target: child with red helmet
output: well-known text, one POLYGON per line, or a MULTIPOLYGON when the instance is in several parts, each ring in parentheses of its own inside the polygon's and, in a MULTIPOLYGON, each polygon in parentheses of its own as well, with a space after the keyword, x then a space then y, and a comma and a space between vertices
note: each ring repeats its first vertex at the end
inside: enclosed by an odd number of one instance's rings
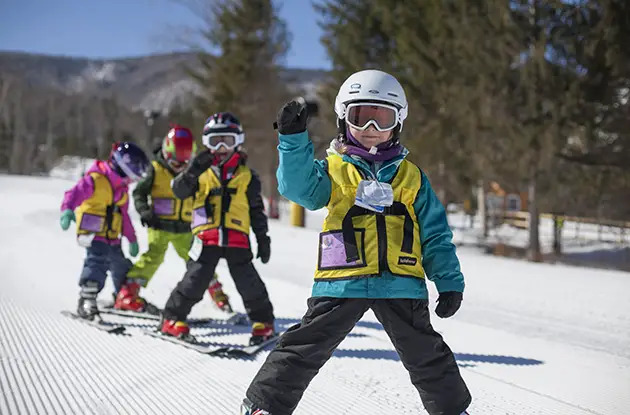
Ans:
MULTIPOLYGON (((141 312, 157 313, 156 309, 141 299, 138 295, 140 287, 145 287, 163 262, 169 243, 184 261, 188 261, 188 253, 192 240, 191 225, 193 197, 189 197, 182 200, 176 197, 171 188, 171 182, 187 165, 196 152, 196 145, 194 137, 190 129, 174 124, 164 138, 161 145, 154 153, 154 158, 149 167, 146 175, 137 185, 133 192, 134 205, 140 215, 142 224, 148 228, 148 249, 138 260, 128 274, 128 282, 120 291, 116 299, 114 308, 141 312)), ((209 289, 210 295, 220 309, 231 312, 229 301, 215 275, 209 289)))

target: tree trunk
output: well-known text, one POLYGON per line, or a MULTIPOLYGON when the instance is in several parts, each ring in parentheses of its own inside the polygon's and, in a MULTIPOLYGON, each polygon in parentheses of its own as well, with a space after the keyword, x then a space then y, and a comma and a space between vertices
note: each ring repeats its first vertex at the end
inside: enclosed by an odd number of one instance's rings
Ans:
POLYGON ((11 114, 11 126, 9 129, 12 139, 12 143, 11 148, 9 164, 9 173, 18 174, 22 173, 23 165, 22 156, 24 153, 23 127, 24 123, 23 117, 25 116, 22 105, 23 93, 20 89, 16 93, 15 98, 13 102, 11 114))
POLYGON ((488 226, 487 213, 485 191, 485 182, 483 179, 478 181, 477 201, 478 211, 480 216, 482 231, 483 229, 483 236, 485 240, 488 236, 489 231, 488 226))
POLYGON ((562 252, 562 230, 564 222, 564 218, 554 214, 553 219, 553 233, 554 237, 553 242, 554 253, 557 257, 561 256, 562 252))
POLYGON ((542 262, 542 257, 540 249, 539 230, 539 219, 536 195, 537 183, 537 174, 533 166, 530 176, 528 191, 529 229, 529 253, 528 251, 529 260, 535 262, 542 262))
POLYGON ((438 197, 444 206, 446 207, 446 182, 445 165, 443 161, 440 161, 438 165, 439 188, 437 193, 438 197))
POLYGON ((268 198, 268 216, 275 219, 279 218, 279 195, 277 183, 276 173, 279 161, 278 151, 272 151, 271 156, 272 154, 271 161, 269 167, 269 183, 267 196, 268 198))
POLYGON ((52 98, 49 99, 47 124, 46 139, 44 160, 44 167, 46 171, 50 170, 57 156, 56 151, 53 128, 53 122, 55 118, 55 106, 52 98))
POLYGON ((10 136, 11 132, 10 128, 11 122, 10 118, 9 93, 11 85, 11 80, 8 78, 0 76, 0 171, 4 170, 9 168, 10 151, 11 147, 10 136), (4 162, 6 159, 6 165, 4 162))

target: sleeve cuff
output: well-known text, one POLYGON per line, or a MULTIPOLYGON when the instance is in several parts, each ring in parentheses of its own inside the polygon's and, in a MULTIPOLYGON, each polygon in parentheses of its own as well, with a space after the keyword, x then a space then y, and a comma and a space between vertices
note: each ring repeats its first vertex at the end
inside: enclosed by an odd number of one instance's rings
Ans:
POLYGON ((438 279, 433 281, 437 289, 439 293, 451 291, 462 292, 463 294, 465 285, 463 281, 463 278, 460 273, 459 280, 444 280, 438 279))

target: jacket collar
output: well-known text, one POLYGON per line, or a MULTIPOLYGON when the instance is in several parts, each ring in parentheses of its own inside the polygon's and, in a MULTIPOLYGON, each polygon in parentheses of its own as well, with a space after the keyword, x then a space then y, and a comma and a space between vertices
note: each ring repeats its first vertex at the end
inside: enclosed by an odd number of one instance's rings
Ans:
POLYGON ((342 153, 343 149, 343 144, 336 138, 331 141, 330 147, 326 150, 328 155, 337 155, 343 158, 344 161, 351 163, 362 170, 367 176, 382 182, 388 182, 392 180, 399 166, 409 153, 409 152, 404 146, 400 154, 392 158, 381 163, 373 163, 355 155, 350 156, 342 153))
POLYGON ((164 158, 162 153, 161 148, 159 150, 154 153, 154 159, 162 166, 168 170, 170 174, 176 177, 179 173, 172 169, 172 168, 164 158))
POLYGON ((88 170, 87 173, 95 172, 103 175, 107 178, 111 185, 113 189, 127 187, 127 184, 123 180, 113 169, 110 165, 108 161, 96 160, 88 170))

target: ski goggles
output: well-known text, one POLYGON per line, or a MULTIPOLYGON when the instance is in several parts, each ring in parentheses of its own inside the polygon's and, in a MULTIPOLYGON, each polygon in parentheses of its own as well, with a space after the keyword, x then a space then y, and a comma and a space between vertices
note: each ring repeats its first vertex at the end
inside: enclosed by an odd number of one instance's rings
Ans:
POLYGON ((386 104, 367 102, 355 103, 348 104, 345 110, 344 118, 347 124, 358 130, 365 130, 372 124, 378 131, 389 131, 395 128, 399 121, 399 110, 394 106, 386 104))
POLYGON ((225 147, 226 149, 231 150, 243 143, 244 139, 244 135, 235 133, 211 133, 203 136, 203 144, 212 150, 217 150, 221 147, 225 147))

